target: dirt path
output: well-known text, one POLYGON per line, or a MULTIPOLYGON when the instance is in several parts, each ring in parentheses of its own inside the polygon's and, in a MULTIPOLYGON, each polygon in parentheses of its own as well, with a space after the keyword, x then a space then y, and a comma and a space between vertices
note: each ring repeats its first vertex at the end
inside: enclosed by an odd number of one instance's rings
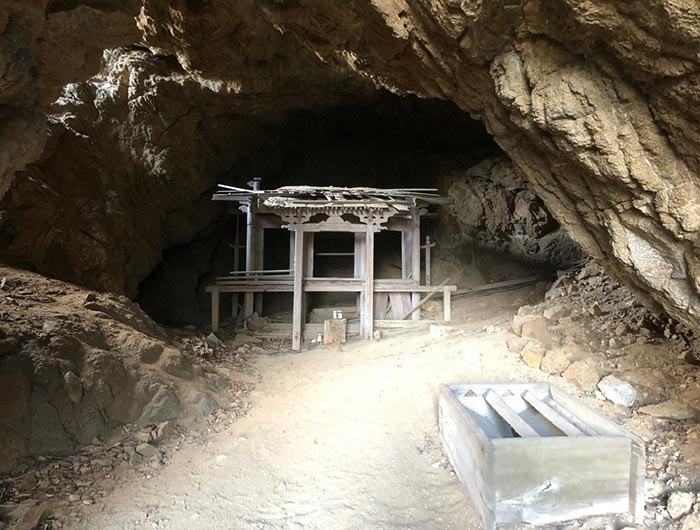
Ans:
POLYGON ((505 332, 481 333, 484 323, 506 326, 513 312, 493 310, 485 319, 464 326, 468 335, 429 342, 425 331, 405 333, 373 343, 355 342, 335 351, 323 346, 305 353, 255 357, 253 363, 263 380, 251 398, 256 402, 250 414, 200 447, 187 447, 173 455, 172 463, 150 480, 122 483, 113 493, 85 512, 83 521, 69 528, 276 529, 479 529, 479 522, 465 491, 451 471, 439 447, 436 406, 438 385, 443 382, 542 379, 541 372, 531 371, 505 348, 505 332))

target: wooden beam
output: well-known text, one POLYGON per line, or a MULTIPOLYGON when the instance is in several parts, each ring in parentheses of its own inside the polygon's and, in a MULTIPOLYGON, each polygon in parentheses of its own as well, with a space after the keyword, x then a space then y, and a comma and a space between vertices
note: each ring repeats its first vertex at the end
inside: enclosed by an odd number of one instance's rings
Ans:
POLYGON ((304 234, 303 230, 299 229, 300 222, 295 227, 294 264, 293 305, 292 342, 292 349, 300 352, 303 339, 303 330, 305 317, 304 312, 304 287, 303 283, 304 273, 304 234))
POLYGON ((510 426, 521 438, 530 438, 539 437, 538 433, 524 420, 497 394, 492 390, 490 390, 483 396, 487 402, 510 426))
POLYGON ((529 391, 524 392, 521 397, 534 408, 556 427, 568 436, 586 436, 583 432, 555 410, 529 391))

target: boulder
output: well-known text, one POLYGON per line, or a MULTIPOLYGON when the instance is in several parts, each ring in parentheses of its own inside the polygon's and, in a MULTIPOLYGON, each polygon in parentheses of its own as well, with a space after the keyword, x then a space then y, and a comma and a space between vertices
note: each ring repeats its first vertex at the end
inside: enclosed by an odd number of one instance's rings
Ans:
POLYGON ((519 354, 528 343, 531 342, 528 338, 518 337, 513 337, 508 340, 506 345, 509 351, 513 353, 517 353, 519 354))
POLYGON ((539 342, 546 348, 550 348, 553 342, 551 334, 549 332, 546 319, 542 317, 536 317, 522 323, 521 330, 521 336, 533 339, 539 342))
POLYGON ((159 450, 151 444, 147 443, 141 443, 135 449, 138 454, 145 459, 148 460, 156 458, 159 454, 159 450))
POLYGON ((698 410, 681 401, 672 399, 657 404, 644 406, 639 409, 640 412, 654 417, 677 420, 686 420, 694 418, 698 415, 698 410))
POLYGON ((184 414, 179 400, 173 389, 163 385, 158 385, 158 389, 153 397, 144 408, 137 423, 145 424, 160 423, 166 421, 176 419, 184 414))
POLYGON ((596 385, 600 379, 600 375, 595 365, 591 362, 587 360, 580 360, 572 363, 562 374, 565 379, 584 391, 589 391, 595 388, 596 385))
POLYGON ((681 526, 681 530, 696 530, 700 529, 700 513, 693 513, 684 518, 681 526))
POLYGON ((543 358, 540 367, 543 372, 550 374, 561 374, 569 367, 571 363, 566 353, 562 350, 553 350, 546 353, 543 358))
POLYGON ((529 366, 533 368, 539 369, 546 350, 541 344, 530 340, 523 349, 521 353, 521 359, 529 366))
POLYGON ((627 382, 620 379, 613 375, 608 375, 599 381, 597 386, 605 397, 612 402, 616 404, 620 404, 629 407, 633 405, 636 397, 637 392, 632 385, 627 382))
POLYGON ((175 377, 190 380, 194 378, 194 370, 191 361, 184 355, 180 352, 175 350, 169 350, 164 357, 162 363, 162 369, 167 373, 175 377))
POLYGON ((572 312, 570 308, 560 304, 558 304, 548 308, 543 312, 543 316, 548 320, 556 322, 563 318, 570 316, 572 312))
POLYGON ((668 498, 666 506, 668 512, 672 519, 678 519, 684 515, 688 514, 692 510, 695 499, 695 494, 691 492, 673 492, 668 498))

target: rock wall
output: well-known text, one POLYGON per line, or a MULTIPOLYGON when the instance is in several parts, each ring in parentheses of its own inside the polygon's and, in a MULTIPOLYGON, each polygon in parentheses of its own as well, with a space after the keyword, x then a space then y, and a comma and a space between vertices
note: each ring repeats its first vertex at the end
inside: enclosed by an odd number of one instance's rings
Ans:
MULTIPOLYGON (((82 75, 95 64, 94 50, 127 40, 171 60, 172 67, 207 90, 235 94, 249 101, 268 95, 283 101, 282 92, 299 104, 316 105, 306 92, 305 80, 316 80, 328 94, 339 88, 326 73, 340 70, 396 92, 450 100, 481 120, 576 242, 611 272, 631 286, 649 306, 662 305, 669 313, 694 328, 700 327, 699 184, 696 174, 700 166, 699 103, 700 7, 694 2, 674 0, 555 0, 512 1, 358 0, 331 3, 325 0, 205 1, 128 0, 99 2, 100 9, 63 1, 46 2, 4 0, 0 49, 7 80, 0 88, 3 148, 0 157, 1 191, 6 189, 12 173, 38 156, 43 144, 39 104, 51 100, 52 88, 82 75), (84 21, 88 13, 106 20, 135 20, 139 37, 130 37, 133 28, 111 23, 92 36, 71 41, 68 53, 60 54, 67 35, 78 35, 71 21, 84 21), (70 62, 71 68, 51 67, 70 62)), ((244 112, 259 112, 255 104, 244 112)))
POLYGON ((135 304, 125 297, 91 292, 73 285, 7 267, 0 267, 2 282, 0 298, 0 445, 3 449, 0 461, 0 473, 8 471, 24 459, 71 453, 99 436, 103 437, 122 424, 148 425, 207 414, 227 402, 221 392, 230 386, 228 367, 206 365, 181 352, 182 344, 156 324, 135 304))
POLYGON ((516 262, 518 273, 522 275, 522 265, 549 268, 560 268, 583 258, 583 253, 569 237, 511 162, 506 157, 491 157, 463 172, 441 177, 441 183, 453 203, 441 210, 441 233, 444 244, 448 238, 473 248, 474 257, 483 256, 479 268, 486 277, 497 278, 500 270, 504 268, 504 261, 516 262))

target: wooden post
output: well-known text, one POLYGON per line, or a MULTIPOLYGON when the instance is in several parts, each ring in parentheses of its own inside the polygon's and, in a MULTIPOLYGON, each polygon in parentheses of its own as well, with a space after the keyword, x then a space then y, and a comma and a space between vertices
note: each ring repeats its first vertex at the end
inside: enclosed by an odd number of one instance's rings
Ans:
POLYGON ((298 215, 297 222, 293 228, 295 230, 294 245, 294 258, 293 311, 292 336, 292 349, 296 351, 300 351, 302 346, 303 338, 303 330, 305 317, 304 312, 304 294, 303 289, 304 267, 304 235, 300 215, 298 215))
MULTIPOLYGON (((365 243, 366 235, 358 232, 354 234, 354 278, 364 278, 365 256, 365 243)), ((363 303, 363 294, 358 292, 357 301, 357 311, 361 314, 363 303)))
POLYGON ((313 277, 314 272, 314 233, 310 232, 305 234, 304 245, 304 257, 305 261, 304 266, 305 276, 309 277, 313 277))
POLYGON ((425 264, 425 284, 430 287, 431 284, 431 242, 430 237, 428 234, 426 237, 425 264))
POLYGON ((218 287, 214 286, 212 289, 211 308, 212 332, 217 332, 219 329, 220 320, 219 309, 220 295, 218 287))
POLYGON ((371 213, 368 217, 366 231, 365 258, 365 264, 364 277, 365 281, 363 295, 363 305, 361 315, 363 324, 362 329, 362 333, 365 340, 372 340, 374 332, 374 246, 375 236, 371 213))
MULTIPOLYGON (((420 285, 421 278, 420 263, 420 217, 416 206, 412 211, 412 225, 413 225, 411 241, 411 261, 412 259, 411 267, 412 277, 416 285, 420 285)), ((412 304, 414 308, 420 301, 420 293, 412 293, 412 304)), ((421 320, 421 310, 419 309, 412 314, 412 320, 421 320)))
POLYGON ((410 231, 401 231, 401 245, 402 259, 401 263, 402 273, 402 279, 410 279, 412 271, 411 269, 413 261, 412 258, 412 239, 413 233, 410 231))
POLYGON ((443 302, 444 318, 445 322, 451 322, 451 292, 449 287, 444 287, 443 294, 443 302))

